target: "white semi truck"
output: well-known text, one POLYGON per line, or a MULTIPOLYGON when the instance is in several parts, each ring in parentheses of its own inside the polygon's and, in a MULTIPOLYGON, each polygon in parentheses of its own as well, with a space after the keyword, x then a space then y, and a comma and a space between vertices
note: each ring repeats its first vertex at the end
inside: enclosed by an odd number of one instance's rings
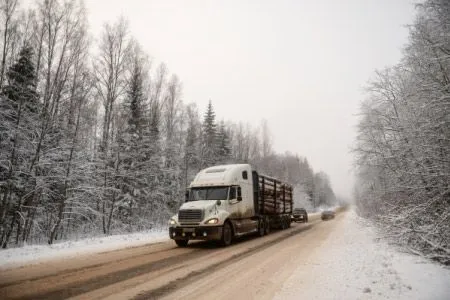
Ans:
POLYGON ((284 229, 290 227, 293 202, 292 186, 270 177, 258 174, 249 164, 234 164, 210 167, 200 171, 187 189, 185 202, 179 209, 178 213, 169 220, 169 236, 181 247, 187 246, 189 240, 214 240, 219 241, 225 246, 230 245, 234 237, 255 233, 261 236, 269 233, 272 227, 284 229))

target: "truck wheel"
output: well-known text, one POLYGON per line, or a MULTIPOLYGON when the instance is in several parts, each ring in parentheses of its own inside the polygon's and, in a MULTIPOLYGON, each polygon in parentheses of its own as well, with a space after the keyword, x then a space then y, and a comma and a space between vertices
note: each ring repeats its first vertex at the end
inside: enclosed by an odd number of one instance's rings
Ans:
POLYGON ((263 219, 261 218, 258 225, 258 235, 261 237, 265 235, 265 223, 263 219))
POLYGON ((186 247, 188 244, 189 240, 175 240, 175 244, 176 242, 177 246, 182 247, 186 247))
POLYGON ((226 222, 223 227, 222 239, 221 242, 222 246, 229 246, 232 242, 233 234, 231 226, 229 222, 226 222))

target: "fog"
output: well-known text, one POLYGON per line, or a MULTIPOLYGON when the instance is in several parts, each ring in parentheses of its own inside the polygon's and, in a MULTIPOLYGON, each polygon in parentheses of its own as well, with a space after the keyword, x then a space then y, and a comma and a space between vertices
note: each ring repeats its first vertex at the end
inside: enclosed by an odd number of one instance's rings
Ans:
POLYGON ((104 22, 115 20, 120 14, 129 20, 131 32, 153 58, 154 63, 165 62, 170 71, 178 74, 183 83, 183 99, 184 103, 195 102, 203 114, 210 99, 213 103, 218 119, 247 122, 256 127, 262 119, 268 120, 274 143, 274 149, 279 152, 289 151, 308 158, 315 171, 323 171, 330 175, 333 188, 337 195, 351 197, 353 183, 351 146, 355 138, 358 106, 365 96, 363 88, 373 71, 398 62, 401 56, 402 45, 406 42, 408 34, 407 25, 413 22, 414 8, 412 1, 405 0, 391 1, 386 0, 306 1, 163 1, 131 0, 127 1, 111 0, 106 1, 86 0, 92 35, 97 38, 104 22))

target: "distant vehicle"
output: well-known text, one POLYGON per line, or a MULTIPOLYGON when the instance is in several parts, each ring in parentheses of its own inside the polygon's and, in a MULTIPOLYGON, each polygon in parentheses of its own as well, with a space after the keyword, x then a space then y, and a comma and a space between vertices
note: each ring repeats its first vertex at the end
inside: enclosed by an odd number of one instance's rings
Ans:
POLYGON ((300 222, 304 223, 308 222, 308 215, 305 209, 303 208, 295 208, 292 215, 291 220, 295 222, 300 222))
POLYGON ((323 220, 327 220, 332 219, 335 217, 335 212, 330 210, 325 210, 327 211, 323 211, 321 215, 321 219, 323 220))
POLYGON ((277 179, 259 174, 248 164, 234 164, 210 167, 200 171, 190 185, 186 193, 186 201, 180 208, 177 214, 169 220, 169 237, 174 240, 178 246, 183 247, 187 246, 189 240, 213 240, 220 241, 223 246, 228 246, 232 241, 234 237, 255 233, 261 236, 269 233, 272 228, 278 228, 285 229, 290 227, 293 204, 293 190, 292 186, 277 179))

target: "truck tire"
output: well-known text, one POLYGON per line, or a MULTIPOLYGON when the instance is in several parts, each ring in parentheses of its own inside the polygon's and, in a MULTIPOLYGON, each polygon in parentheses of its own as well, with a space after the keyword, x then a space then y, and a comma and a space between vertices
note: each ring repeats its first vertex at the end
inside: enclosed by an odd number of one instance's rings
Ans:
POLYGON ((229 246, 232 242, 233 237, 233 233, 232 228, 229 222, 225 222, 223 229, 221 243, 223 247, 229 246))
POLYGON ((175 244, 176 242, 177 246, 182 247, 186 247, 188 244, 189 240, 175 240, 175 244))
POLYGON ((261 218, 259 221, 258 228, 258 235, 261 237, 265 235, 265 224, 264 219, 261 218))

